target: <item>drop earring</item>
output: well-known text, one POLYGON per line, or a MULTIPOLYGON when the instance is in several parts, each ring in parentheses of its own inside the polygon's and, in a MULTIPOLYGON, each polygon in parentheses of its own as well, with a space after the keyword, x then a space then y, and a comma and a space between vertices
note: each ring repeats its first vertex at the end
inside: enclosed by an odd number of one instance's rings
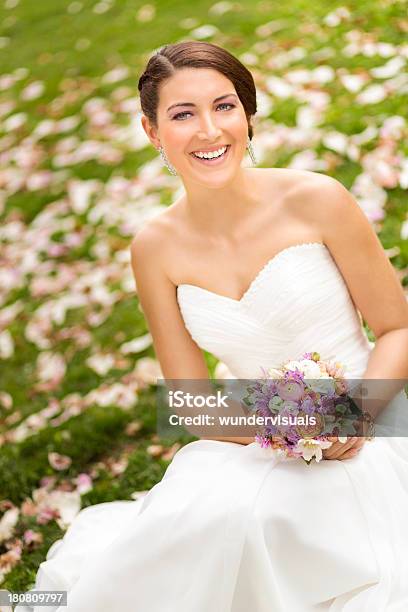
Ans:
POLYGON ((253 167, 257 165, 257 161, 255 155, 251 141, 248 135, 247 143, 247 147, 252 163, 253 167))
POLYGON ((177 173, 174 168, 170 163, 166 155, 162 146, 160 146, 159 149, 160 154, 164 163, 172 175, 177 175, 177 173))

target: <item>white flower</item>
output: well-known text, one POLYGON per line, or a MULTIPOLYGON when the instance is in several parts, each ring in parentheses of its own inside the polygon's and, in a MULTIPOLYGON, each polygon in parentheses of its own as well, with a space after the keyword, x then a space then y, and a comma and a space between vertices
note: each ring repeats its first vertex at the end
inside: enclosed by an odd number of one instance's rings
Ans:
POLYGON ((7 359, 11 357, 14 353, 14 349, 15 347, 12 335, 11 334, 8 329, 4 329, 0 334, 0 359, 7 359))
POLYGON ((203 25, 198 27, 191 31, 190 34, 193 38, 202 39, 208 38, 216 35, 219 31, 217 27, 211 24, 205 24, 203 25))
POLYGON ((327 377, 323 377, 318 380, 312 380, 308 381, 310 388, 316 393, 330 393, 328 392, 334 393, 335 389, 335 382, 333 378, 327 377))
POLYGON ((332 442, 324 440, 306 439, 302 439, 297 442, 297 445, 294 450, 301 453, 301 455, 305 461, 310 461, 314 457, 316 458, 316 462, 319 462, 322 458, 322 450, 329 448, 332 444, 332 442))
POLYGON ((37 358, 37 375, 40 381, 45 382, 55 382, 57 385, 63 379, 66 371, 66 364, 64 356, 59 353, 54 353, 51 351, 40 352, 37 358))
MULTIPOLYGON (((401 229, 400 236, 402 240, 408 240, 408 219, 402 224, 401 229)), ((408 164, 407 166, 407 177, 408 179, 408 164)), ((408 180, 407 179, 407 184, 408 184, 408 180)))
POLYGON ((163 378, 163 374, 159 363, 156 359, 149 357, 144 357, 137 360, 136 366, 134 370, 135 375, 141 382, 151 384, 157 384, 157 378, 163 378))
POLYGON ((104 376, 114 367, 115 363, 115 359, 113 355, 109 354, 96 353, 86 359, 85 362, 88 367, 93 370, 100 376, 104 376))
POLYGON ((296 360, 294 360, 287 362, 284 366, 284 368, 287 370, 297 370, 295 369, 301 370, 301 362, 296 360))
POLYGON ((14 528, 18 520, 19 516, 19 508, 14 507, 7 510, 0 521, 0 543, 7 540, 12 537, 14 532, 14 528))
POLYGON ((356 102, 362 105, 365 105, 379 103, 387 97, 387 90, 384 84, 374 83, 368 87, 355 97, 356 102))
POLYGON ((26 86, 22 91, 20 95, 21 99, 26 101, 27 100, 32 100, 36 99, 42 95, 44 91, 44 83, 41 81, 35 81, 26 86))
POLYGON ((81 508, 81 504, 80 493, 77 491, 68 491, 56 490, 49 492, 43 487, 34 490, 32 497, 39 511, 40 511, 46 508, 59 511, 59 517, 55 519, 60 528, 64 530, 71 524, 81 508))
POLYGON ((140 336, 129 341, 121 345, 120 349, 123 354, 136 353, 146 350, 152 343, 152 338, 150 333, 140 336))
POLYGON ((322 374, 320 367, 315 361, 311 360, 300 360, 298 361, 290 361, 285 365, 285 369, 289 370, 293 370, 297 369, 301 371, 307 379, 314 379, 321 378, 322 374))

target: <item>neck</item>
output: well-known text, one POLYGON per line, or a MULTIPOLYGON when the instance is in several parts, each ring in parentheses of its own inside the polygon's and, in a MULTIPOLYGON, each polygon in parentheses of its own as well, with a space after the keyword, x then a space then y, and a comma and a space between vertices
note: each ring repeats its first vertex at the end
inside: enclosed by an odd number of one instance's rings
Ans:
POLYGON ((233 234, 233 230, 238 227, 240 221, 244 221, 260 202, 260 181, 255 178, 253 170, 240 167, 237 173, 228 183, 221 186, 210 187, 194 182, 183 182, 186 193, 182 201, 183 211, 190 223, 199 229, 203 233, 207 233, 213 236, 227 236, 233 234))

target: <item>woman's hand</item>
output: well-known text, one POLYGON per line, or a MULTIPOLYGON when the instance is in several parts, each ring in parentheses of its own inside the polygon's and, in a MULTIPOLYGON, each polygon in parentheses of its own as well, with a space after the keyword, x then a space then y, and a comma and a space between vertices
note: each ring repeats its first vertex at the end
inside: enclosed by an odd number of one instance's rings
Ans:
POLYGON ((340 442, 337 437, 328 437, 328 440, 333 442, 332 446, 322 451, 324 459, 335 459, 342 460, 351 458, 357 455, 363 446, 366 441, 366 437, 354 437, 348 438, 346 442, 340 442))

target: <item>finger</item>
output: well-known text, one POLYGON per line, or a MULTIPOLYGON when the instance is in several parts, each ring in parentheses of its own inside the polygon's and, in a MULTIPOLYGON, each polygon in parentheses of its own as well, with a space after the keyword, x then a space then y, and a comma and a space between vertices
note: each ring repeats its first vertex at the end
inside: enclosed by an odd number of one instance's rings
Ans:
POLYGON ((333 457, 341 454, 345 451, 352 447, 355 442, 356 442, 356 438, 350 438, 344 443, 336 441, 330 448, 326 449, 326 456, 329 457, 333 457))
POLYGON ((332 448, 328 449, 325 449, 323 452, 323 456, 327 459, 334 459, 339 458, 337 457, 341 455, 341 450, 336 448, 332 450, 332 448))
POLYGON ((354 445, 344 453, 343 452, 339 458, 342 458, 350 453, 352 453, 356 454, 360 452, 366 440, 364 438, 362 439, 358 439, 354 445))
POLYGON ((361 449, 354 449, 354 448, 350 450, 343 454, 339 457, 337 458, 340 460, 348 459, 354 457, 358 455, 361 449))
POLYGON ((324 451, 323 454, 324 459, 331 460, 335 460, 339 459, 340 455, 339 453, 334 455, 328 456, 327 456, 324 451))
POLYGON ((359 438, 355 437, 350 437, 344 444, 340 443, 339 449, 343 452, 351 448, 358 442, 359 438))
POLYGON ((346 450, 347 450, 351 448, 361 448, 365 442, 366 440, 363 436, 359 436, 359 437, 354 436, 342 447, 346 450))
POLYGON ((357 455, 361 450, 361 448, 352 447, 350 449, 343 453, 337 453, 336 455, 328 457, 325 457, 325 459, 332 460, 339 460, 348 459, 353 457, 357 455))
POLYGON ((337 437, 329 437, 327 438, 331 443, 332 441, 332 445, 328 448, 323 451, 324 454, 331 455, 337 452, 337 449, 343 444, 339 442, 337 437))
POLYGON ((353 442, 351 446, 343 452, 340 452, 337 458, 341 459, 345 457, 345 456, 349 456, 350 452, 352 457, 353 456, 359 452, 364 444, 364 440, 363 442, 362 439, 358 438, 355 442, 353 442))
POLYGON ((338 446, 334 445, 333 446, 327 449, 323 450, 323 456, 327 458, 334 458, 339 453, 339 449, 338 446))

